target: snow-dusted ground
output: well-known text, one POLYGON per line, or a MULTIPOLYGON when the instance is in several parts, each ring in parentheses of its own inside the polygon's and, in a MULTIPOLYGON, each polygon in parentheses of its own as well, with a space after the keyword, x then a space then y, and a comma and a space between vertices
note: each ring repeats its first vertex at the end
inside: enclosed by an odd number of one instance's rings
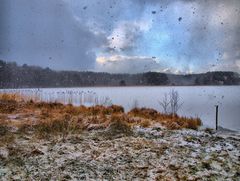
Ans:
POLYGON ((75 88, 58 88, 36 89, 30 89, 0 90, 0 92, 19 92, 25 95, 30 95, 33 97, 40 97, 41 100, 50 101, 57 101, 66 103, 70 102, 76 105, 82 104, 86 105, 101 104, 109 105, 110 103, 121 105, 125 108, 126 112, 134 106, 153 108, 162 111, 158 101, 163 99, 164 93, 169 93, 172 89, 177 90, 183 103, 182 107, 179 111, 180 115, 191 117, 200 117, 202 120, 205 126, 214 128, 215 124, 215 105, 219 105, 219 125, 225 128, 236 130, 240 131, 240 86, 201 86, 179 87, 171 87, 168 86, 164 87, 97 87, 75 88))
POLYGON ((120 135, 113 137, 109 137, 107 131, 96 131, 86 132, 76 135, 70 135, 64 139, 60 138, 52 138, 45 140, 34 139, 30 136, 19 136, 14 144, 0 148, 0 180, 174 180, 239 180, 240 176, 240 136, 235 134, 210 133, 203 131, 184 130, 172 131, 166 130, 160 126, 156 126, 151 128, 146 128, 134 127, 132 135, 128 136, 124 135, 120 135))

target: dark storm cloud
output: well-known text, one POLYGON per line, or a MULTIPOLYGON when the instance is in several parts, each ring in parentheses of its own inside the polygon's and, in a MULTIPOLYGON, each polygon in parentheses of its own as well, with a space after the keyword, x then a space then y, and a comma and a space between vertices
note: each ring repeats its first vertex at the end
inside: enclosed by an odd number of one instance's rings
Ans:
POLYGON ((96 57, 94 49, 104 41, 100 36, 94 34, 73 16, 64 1, 58 0, 23 0, 19 1, 11 0, 1 1, 1 6, 0 11, 3 15, 1 20, 0 39, 1 37, 0 52, 0 58, 13 61, 35 65, 46 66, 56 69, 65 69, 84 70, 93 68, 95 63, 96 57))

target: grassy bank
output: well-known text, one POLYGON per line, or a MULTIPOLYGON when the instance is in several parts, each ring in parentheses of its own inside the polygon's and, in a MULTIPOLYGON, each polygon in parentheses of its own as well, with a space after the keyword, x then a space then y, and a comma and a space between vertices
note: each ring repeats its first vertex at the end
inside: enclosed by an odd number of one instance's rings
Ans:
POLYGON ((41 137, 47 137, 53 134, 59 134, 66 135, 70 133, 77 133, 86 130, 94 130, 107 128, 112 124, 118 123, 120 125, 122 124, 128 126, 130 129, 135 126, 140 126, 146 128, 158 124, 171 130, 186 128, 196 130, 201 124, 201 120, 197 118, 191 118, 181 117, 177 115, 163 114, 153 109, 143 108, 135 108, 126 113, 124 111, 123 107, 116 105, 106 107, 98 105, 92 107, 78 106, 74 106, 70 104, 66 105, 59 103, 36 102, 31 100, 26 99, 16 94, 0 94, 0 111, 1 115, 0 120, 1 129, 6 131, 7 130, 14 127, 18 133, 34 133, 41 137))

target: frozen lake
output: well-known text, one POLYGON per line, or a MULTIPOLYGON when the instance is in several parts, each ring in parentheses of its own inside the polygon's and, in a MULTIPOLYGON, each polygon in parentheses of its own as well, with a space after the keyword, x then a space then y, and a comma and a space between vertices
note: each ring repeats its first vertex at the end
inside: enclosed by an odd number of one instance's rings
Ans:
POLYGON ((240 131, 240 86, 194 86, 184 87, 186 86, 173 87, 169 86, 163 87, 155 86, 157 87, 95 87, 73 88, 55 88, 33 89, 16 89, 0 90, 0 92, 17 92, 26 95, 30 95, 35 98, 38 97, 42 100, 47 101, 57 101, 65 103, 71 102, 76 105, 82 104, 87 105, 102 104, 107 105, 112 103, 114 104, 121 105, 125 108, 126 112, 135 106, 153 108, 161 112, 163 108, 159 105, 159 101, 163 100, 165 93, 169 93, 173 89, 179 93, 180 98, 183 103, 182 107, 178 112, 179 115, 191 117, 200 117, 205 126, 214 128, 215 124, 215 105, 219 105, 219 125, 225 128, 236 130, 240 131))

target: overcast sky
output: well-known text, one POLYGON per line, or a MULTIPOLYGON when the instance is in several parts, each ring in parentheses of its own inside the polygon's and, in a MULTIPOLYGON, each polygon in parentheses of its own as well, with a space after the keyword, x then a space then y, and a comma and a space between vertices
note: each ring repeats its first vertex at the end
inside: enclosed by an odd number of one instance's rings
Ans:
POLYGON ((179 73, 195 73, 219 70, 240 72, 240 0, 234 0, 50 0, 1 0, 0 11, 0 59, 8 61, 15 61, 19 64, 37 65, 58 70, 80 70, 103 71, 117 73, 132 73, 152 71, 179 73))

